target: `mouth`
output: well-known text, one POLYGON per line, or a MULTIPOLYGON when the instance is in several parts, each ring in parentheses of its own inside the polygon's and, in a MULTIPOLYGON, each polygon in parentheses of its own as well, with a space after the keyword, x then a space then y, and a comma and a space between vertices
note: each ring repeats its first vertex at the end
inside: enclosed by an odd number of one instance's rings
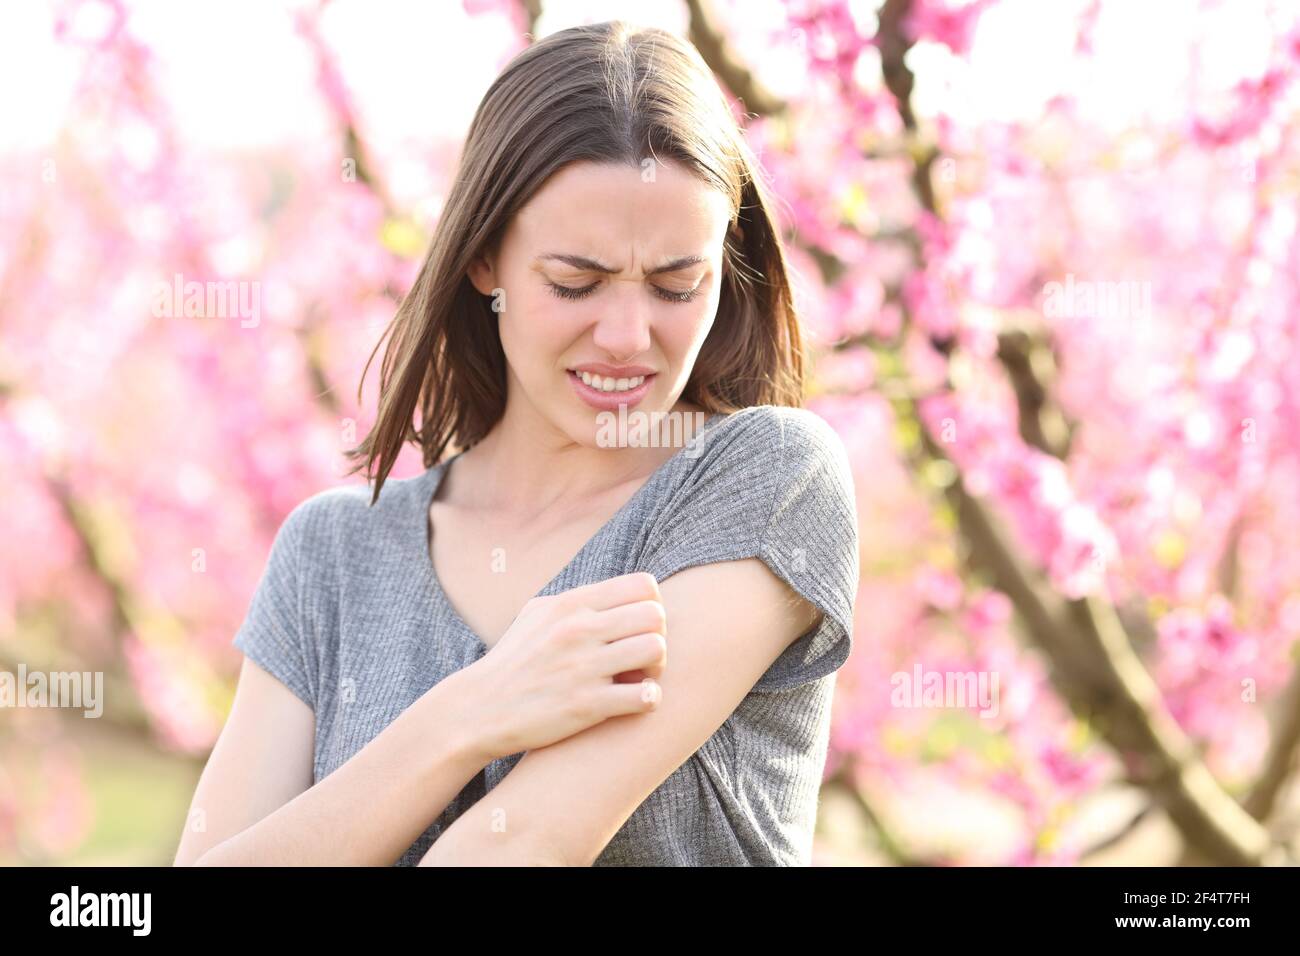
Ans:
POLYGON ((658 373, 652 373, 621 378, 596 375, 567 369, 567 376, 577 396, 591 407, 603 410, 617 410, 622 404, 631 407, 640 402, 650 390, 658 373))

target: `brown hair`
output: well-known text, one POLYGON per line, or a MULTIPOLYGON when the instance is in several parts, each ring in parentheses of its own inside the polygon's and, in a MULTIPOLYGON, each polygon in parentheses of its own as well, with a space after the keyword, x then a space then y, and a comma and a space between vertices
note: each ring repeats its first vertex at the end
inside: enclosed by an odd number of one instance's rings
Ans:
MULTIPOLYGON (((574 27, 552 34, 519 53, 490 85, 471 123, 454 181, 417 278, 375 350, 391 335, 382 363, 378 417, 367 437, 345 455, 354 462, 348 475, 364 467, 369 481, 377 475, 372 504, 407 440, 421 446, 425 468, 435 465, 449 449, 468 448, 483 438, 503 415, 506 399, 506 364, 490 296, 480 294, 467 277, 471 261, 497 245, 512 217, 558 169, 579 160, 641 167, 645 159, 676 161, 732 199, 733 220, 724 245, 722 286, 716 319, 698 355, 681 398, 715 413, 757 405, 802 405, 804 378, 803 346, 781 243, 758 166, 710 69, 692 44, 666 31, 614 21, 574 27), (415 407, 421 411, 421 428, 415 428, 415 407)), ((375 355, 373 351, 362 373, 362 385, 375 355)))

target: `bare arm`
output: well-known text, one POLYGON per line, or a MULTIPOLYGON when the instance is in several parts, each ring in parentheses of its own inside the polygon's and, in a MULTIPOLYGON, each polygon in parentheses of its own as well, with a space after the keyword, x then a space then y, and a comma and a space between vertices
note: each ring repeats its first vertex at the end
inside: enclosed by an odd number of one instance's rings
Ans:
POLYGON ((591 865, 637 807, 713 734, 785 648, 819 621, 819 612, 755 558, 698 566, 678 573, 660 584, 667 620, 668 663, 660 680, 663 698, 655 711, 614 717, 546 747, 530 750, 498 785, 446 829, 419 865, 591 865))
POLYGON ((464 724, 475 677, 466 669, 441 680, 342 766, 313 786, 314 716, 312 709, 266 671, 245 659, 232 711, 199 781, 174 865, 393 865, 490 758, 464 724))

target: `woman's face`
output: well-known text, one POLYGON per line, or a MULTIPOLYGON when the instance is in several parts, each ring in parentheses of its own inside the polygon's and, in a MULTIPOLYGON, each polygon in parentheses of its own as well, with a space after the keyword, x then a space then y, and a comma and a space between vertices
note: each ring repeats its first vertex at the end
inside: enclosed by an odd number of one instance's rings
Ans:
POLYGON ((647 162, 645 168, 581 162, 557 171, 509 223, 497 253, 476 260, 469 275, 478 291, 495 298, 501 340, 508 367, 507 416, 521 412, 539 417, 581 444, 592 446, 602 411, 661 412, 674 410, 718 310, 724 238, 732 216, 726 196, 679 167, 647 162))

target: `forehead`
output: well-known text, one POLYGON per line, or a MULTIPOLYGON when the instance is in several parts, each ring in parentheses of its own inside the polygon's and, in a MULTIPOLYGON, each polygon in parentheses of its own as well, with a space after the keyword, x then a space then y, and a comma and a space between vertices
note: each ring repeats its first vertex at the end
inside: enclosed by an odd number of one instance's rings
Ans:
POLYGON ((643 169, 627 165, 585 163, 574 163, 556 172, 516 215, 510 229, 519 243, 536 253, 542 246, 576 254, 618 256, 630 248, 650 254, 711 253, 713 245, 719 246, 731 218, 730 202, 723 193, 680 166, 661 163, 643 169))

